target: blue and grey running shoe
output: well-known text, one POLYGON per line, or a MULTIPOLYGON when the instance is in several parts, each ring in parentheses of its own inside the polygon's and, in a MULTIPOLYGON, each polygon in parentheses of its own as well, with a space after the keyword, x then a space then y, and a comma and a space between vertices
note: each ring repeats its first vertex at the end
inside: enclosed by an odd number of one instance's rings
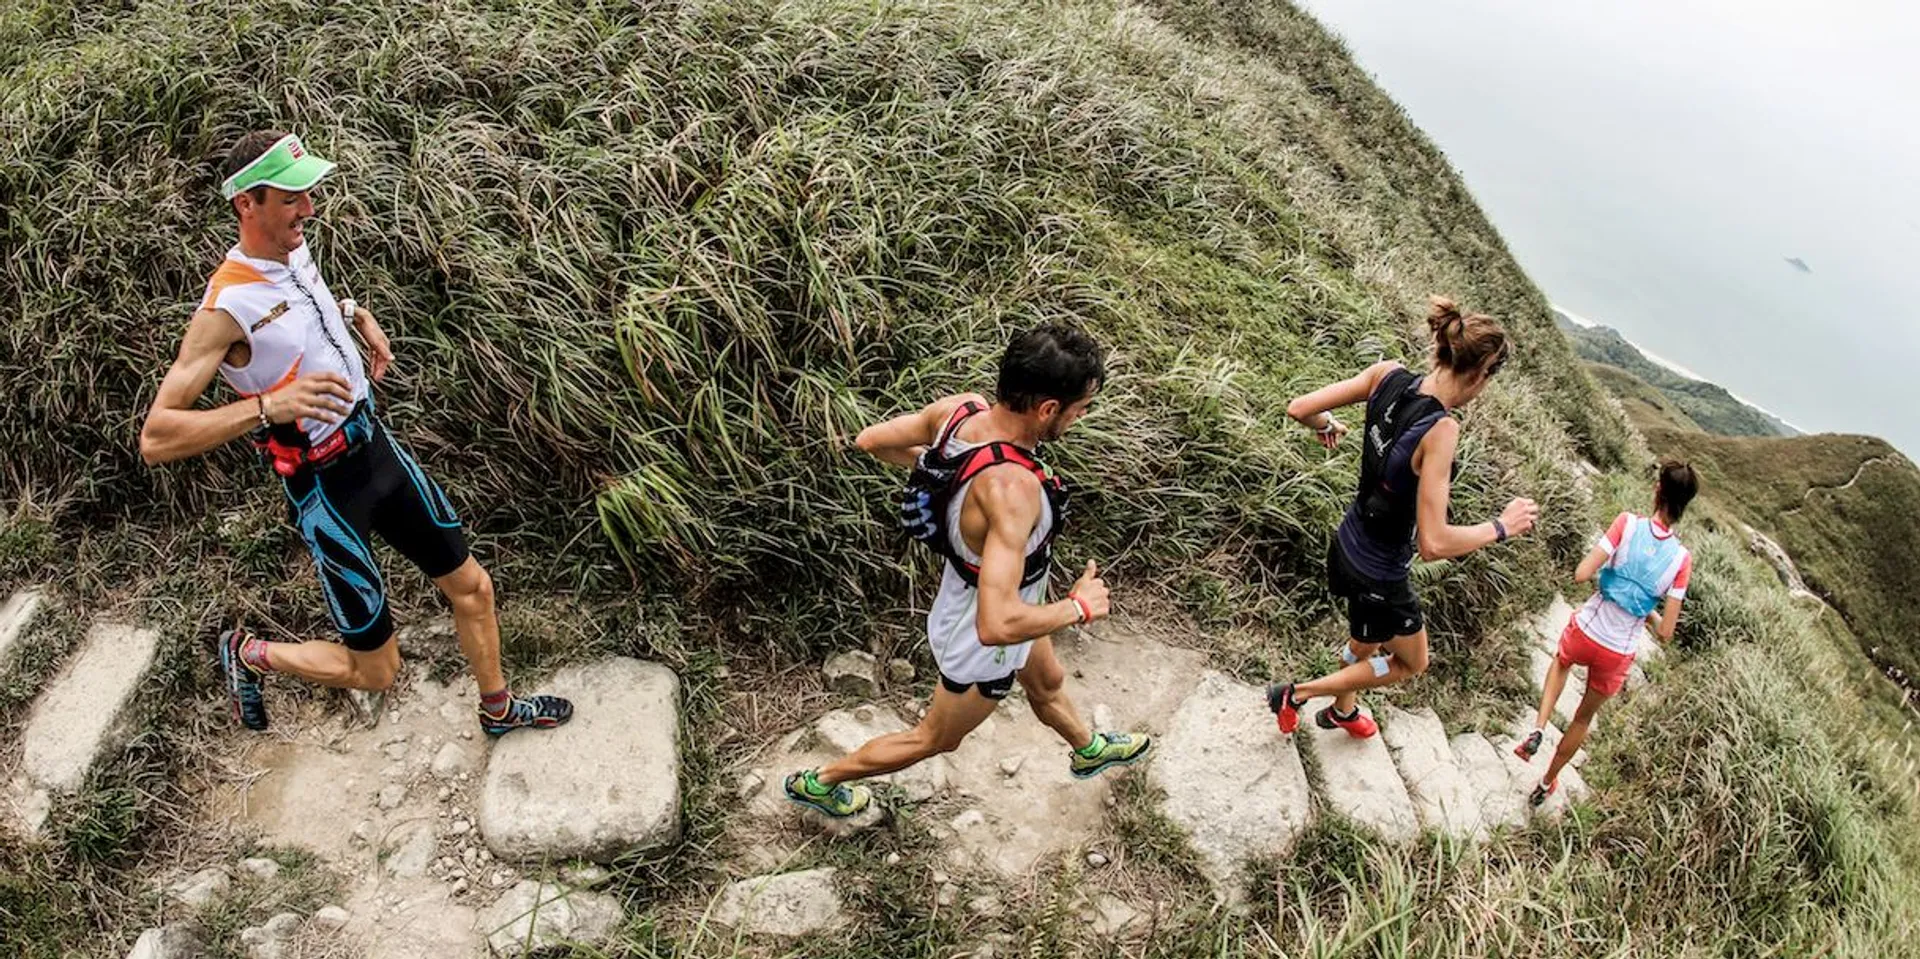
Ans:
POLYGON ((513 696, 504 714, 496 718, 483 709, 478 711, 481 727, 487 735, 497 737, 517 728, 549 729, 564 724, 570 719, 573 711, 572 704, 566 699, 549 695, 536 695, 528 697, 513 696))
POLYGON ((264 702, 263 675, 241 659, 241 646, 254 636, 245 628, 236 628, 220 635, 215 642, 218 669, 221 673, 228 696, 233 717, 247 729, 261 731, 269 728, 269 718, 264 702))

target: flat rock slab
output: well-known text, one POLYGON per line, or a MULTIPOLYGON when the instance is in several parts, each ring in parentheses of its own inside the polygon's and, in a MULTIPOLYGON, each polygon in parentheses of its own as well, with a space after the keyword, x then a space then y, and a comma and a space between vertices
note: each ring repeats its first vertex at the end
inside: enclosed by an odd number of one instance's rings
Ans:
POLYGON ((1515 780, 1513 765, 1519 762, 1517 757, 1509 755, 1503 757, 1498 747, 1479 733, 1466 732, 1453 736, 1449 743, 1458 770, 1466 777, 1479 801, 1482 823, 1488 829, 1523 826, 1527 820, 1526 790, 1530 785, 1524 786, 1515 780))
MULTIPOLYGON (((1034 716, 1019 685, 1011 696, 952 752, 867 783, 890 784, 907 803, 928 803, 922 810, 945 849, 946 866, 962 872, 978 869, 1005 877, 1025 876, 1042 859, 1074 852, 1103 830, 1112 783, 1133 771, 1116 769, 1085 781, 1071 777, 1067 743, 1034 716)), ((1053 644, 1066 672, 1065 689, 1083 719, 1106 731, 1155 733, 1163 728, 1204 669, 1204 655, 1129 630, 1125 624, 1101 625, 1098 633, 1082 629, 1057 635, 1053 644)), ((830 712, 784 736, 750 761, 758 784, 741 792, 750 798, 751 817, 742 821, 751 858, 740 864, 743 872, 776 869, 792 849, 783 847, 793 832, 784 825, 796 821, 835 834, 872 824, 861 820, 837 821, 798 810, 782 797, 782 781, 791 772, 825 765, 882 734, 907 730, 914 720, 878 703, 830 712)), ((1132 769, 1151 769, 1167 751, 1157 739, 1147 758, 1132 769)))
POLYGON ((750 935, 762 935, 790 939, 838 929, 848 922, 835 883, 836 869, 822 868, 798 872, 761 876, 733 883, 723 890, 709 916, 717 926, 750 935))
POLYGON ((79 652, 34 706, 23 735, 20 772, 13 786, 19 817, 30 833, 39 833, 55 797, 76 791, 83 783, 90 768, 118 743, 122 717, 157 655, 161 637, 156 630, 113 624, 98 624, 89 629, 79 652))
POLYGON ((479 930, 486 935, 489 949, 497 956, 514 957, 534 954, 544 949, 569 945, 594 946, 604 945, 624 919, 624 911, 617 900, 603 894, 565 888, 557 884, 522 881, 478 915, 479 930))
POLYGON ((1313 810, 1308 779, 1293 739, 1277 732, 1262 689, 1208 670, 1179 706, 1157 748, 1160 753, 1152 776, 1165 792, 1167 816, 1186 829, 1218 896, 1233 904, 1244 896, 1245 864, 1252 858, 1285 856, 1311 821, 1313 810))
POLYGON ((1334 702, 1329 696, 1311 699, 1303 710, 1300 732, 1307 736, 1316 759, 1320 780, 1319 795, 1328 807, 1358 825, 1372 829, 1390 842, 1410 841, 1418 836, 1419 825, 1413 802, 1386 745, 1379 735, 1357 739, 1341 729, 1322 729, 1312 721, 1314 715, 1334 702))
POLYGON ((490 850, 504 860, 527 862, 576 858, 607 863, 629 852, 654 848, 676 840, 680 828, 679 682, 670 668, 629 658, 618 657, 563 669, 540 689, 572 699, 575 709, 572 721, 558 729, 509 733, 494 744, 479 799, 478 824, 490 850))
MULTIPOLYGON (((1506 765, 1514 793, 1526 798, 1545 774, 1562 737, 1561 731, 1551 726, 1544 731, 1542 746, 1531 761, 1523 760, 1513 751, 1520 741, 1520 732, 1531 730, 1531 718, 1516 721, 1515 734, 1490 740, 1506 765)), ((1584 763, 1587 754, 1583 748, 1560 774, 1558 790, 1540 807, 1524 807, 1531 813, 1558 816, 1571 803, 1588 795, 1588 789, 1577 767, 1584 763)))
POLYGON ((28 632, 29 627, 44 605, 44 591, 38 588, 28 588, 15 593, 0 605, 0 669, 4 669, 14 651, 21 646, 20 642, 28 632))
POLYGON ((1442 722, 1430 708, 1406 712, 1387 705, 1382 711, 1381 735, 1399 769, 1422 826, 1455 838, 1482 839, 1486 833, 1481 820, 1480 802, 1468 777, 1458 768, 1442 722))

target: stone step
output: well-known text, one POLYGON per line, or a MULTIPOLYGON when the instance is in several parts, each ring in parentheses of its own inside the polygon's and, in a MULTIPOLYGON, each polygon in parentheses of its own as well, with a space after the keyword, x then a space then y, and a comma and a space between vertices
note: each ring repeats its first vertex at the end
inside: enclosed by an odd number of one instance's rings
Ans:
POLYGON ((1476 840, 1485 839, 1486 830, 1481 820, 1480 801, 1467 777, 1457 765, 1442 722, 1430 708, 1405 711, 1386 705, 1381 711, 1381 735, 1391 753, 1414 804, 1421 826, 1452 837, 1476 840))
MULTIPOLYGON (((1507 767, 1513 791, 1524 800, 1545 775, 1561 737, 1559 730, 1549 725, 1545 731, 1542 746, 1531 761, 1522 760, 1514 751, 1521 738, 1517 734, 1494 737, 1490 741, 1507 767)), ((1586 797, 1589 791, 1577 767, 1584 762, 1585 749, 1576 753, 1575 759, 1560 773, 1557 791, 1539 808, 1523 807, 1537 815, 1556 816, 1564 812, 1570 803, 1586 797)), ((1532 721, 1526 720, 1526 726, 1530 729, 1532 721)))
POLYGON ((1510 755, 1503 757, 1497 746, 1479 733, 1465 732, 1452 737, 1448 743, 1457 767, 1467 779, 1478 799, 1483 826, 1489 830, 1501 827, 1521 827, 1527 822, 1527 796, 1521 785, 1515 782, 1512 764, 1518 763, 1518 758, 1510 755))
POLYGON ((24 646, 21 642, 27 634, 33 621, 43 607, 45 594, 43 588, 31 587, 16 592, 0 605, 0 674, 4 672, 14 653, 24 646))
POLYGON ((1153 779, 1164 789, 1168 817, 1186 829, 1219 898, 1234 904, 1244 895, 1244 867, 1250 859, 1284 856, 1311 822, 1313 810, 1309 781, 1293 737, 1280 736, 1265 705, 1265 690, 1208 670, 1191 693, 1181 702, 1154 748, 1153 779))
POLYGON ((1302 712, 1300 731, 1306 736, 1315 757, 1320 780, 1318 794, 1326 806, 1358 825, 1372 829, 1388 841, 1410 841, 1418 836, 1420 828, 1413 802, 1382 737, 1355 738, 1342 729, 1320 729, 1312 717, 1334 701, 1329 697, 1317 697, 1309 701, 1302 712))
POLYGON ((32 710, 23 734, 20 767, 9 787, 16 820, 31 834, 39 835, 55 798, 78 791, 92 766, 120 742, 123 715, 158 655, 161 636, 156 630, 117 624, 98 623, 89 629, 77 654, 43 694, 32 710))
POLYGON ((680 830, 679 681, 666 666, 619 657, 563 668, 536 689, 572 699, 575 709, 571 722, 557 729, 508 733, 492 747, 479 800, 478 825, 492 853, 505 861, 537 863, 572 858, 603 862, 675 841, 680 830))

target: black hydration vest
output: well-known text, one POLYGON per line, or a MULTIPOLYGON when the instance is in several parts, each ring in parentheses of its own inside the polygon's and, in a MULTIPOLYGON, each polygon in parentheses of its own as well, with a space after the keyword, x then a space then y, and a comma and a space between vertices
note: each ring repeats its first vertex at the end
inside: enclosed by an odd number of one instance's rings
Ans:
POLYGON ((1363 453, 1360 477, 1352 511, 1368 540, 1385 547, 1400 548, 1414 539, 1417 516, 1418 483, 1411 483, 1400 489, 1391 487, 1387 464, 1401 438, 1410 434, 1419 438, 1448 412, 1438 398, 1417 391, 1422 378, 1403 368, 1390 372, 1368 400, 1362 445, 1363 453))
POLYGON ((960 407, 930 446, 918 457, 901 497, 901 524, 911 537, 921 542, 952 566, 968 587, 977 588, 979 569, 959 554, 947 522, 953 498, 964 485, 988 467, 1009 462, 1023 466, 1039 478, 1053 516, 1049 531, 1036 549, 1027 556, 1020 586, 1027 587, 1045 578, 1051 566, 1051 547, 1066 520, 1067 492, 1063 482, 1049 474, 1030 451, 1006 441, 990 442, 953 456, 944 452, 948 443, 966 420, 986 410, 986 405, 971 400, 960 407))

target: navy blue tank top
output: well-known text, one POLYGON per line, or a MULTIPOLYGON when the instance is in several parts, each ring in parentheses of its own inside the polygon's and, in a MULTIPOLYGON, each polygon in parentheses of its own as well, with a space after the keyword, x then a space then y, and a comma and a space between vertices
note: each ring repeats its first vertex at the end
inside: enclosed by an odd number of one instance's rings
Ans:
MULTIPOLYGON (((1370 531, 1360 512, 1360 503, 1370 491, 1363 488, 1346 512, 1335 534, 1340 546, 1356 571, 1369 578, 1387 583, 1407 578, 1416 550, 1411 524, 1385 534, 1370 531)), ((1418 495, 1418 477, 1412 469, 1413 456, 1424 436, 1446 413, 1443 407, 1421 415, 1402 427, 1385 453, 1381 469, 1381 492, 1396 510, 1403 510, 1410 516, 1418 495)), ((1362 443, 1368 442, 1380 426, 1383 416, 1406 400, 1419 400, 1419 387, 1425 378, 1403 368, 1392 371, 1381 380, 1369 401, 1366 432, 1362 436, 1362 443)))

